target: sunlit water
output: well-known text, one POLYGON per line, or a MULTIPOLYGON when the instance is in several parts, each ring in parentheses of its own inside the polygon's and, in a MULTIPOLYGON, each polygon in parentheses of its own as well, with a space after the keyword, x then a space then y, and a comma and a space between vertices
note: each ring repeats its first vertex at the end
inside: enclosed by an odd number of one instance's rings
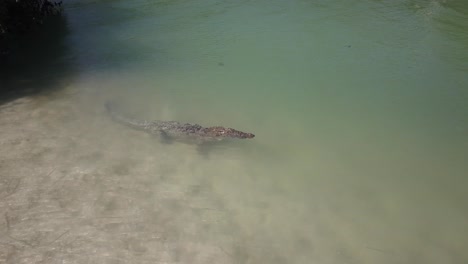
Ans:
MULTIPOLYGON (((191 1, 76 1, 67 2, 69 62, 76 69, 64 89, 48 97, 41 97, 37 111, 55 111, 57 118, 44 117, 51 131, 58 131, 45 159, 67 170, 62 179, 58 169, 48 176, 68 183, 67 191, 50 194, 71 217, 83 220, 54 220, 53 224, 63 229, 59 238, 70 242, 53 261, 66 260, 70 263, 297 263, 467 263, 468 227, 468 74, 468 6, 460 1, 191 1), (256 134, 256 138, 215 147, 206 155, 201 155, 195 146, 177 143, 164 145, 157 138, 114 123, 105 113, 103 103, 110 100, 118 102, 126 112, 144 119, 174 120, 205 125, 223 125, 256 134), (73 237, 81 238, 87 245, 75 243, 73 237), (112 222, 120 217, 127 220, 112 222)), ((26 262, 33 252, 15 259, 26 262)), ((16 228, 18 234, 28 227, 27 223, 16 228)))

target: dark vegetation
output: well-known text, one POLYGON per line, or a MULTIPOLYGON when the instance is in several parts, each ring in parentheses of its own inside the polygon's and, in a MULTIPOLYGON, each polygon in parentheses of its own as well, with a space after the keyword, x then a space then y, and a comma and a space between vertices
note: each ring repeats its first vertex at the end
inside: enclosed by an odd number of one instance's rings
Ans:
POLYGON ((1 52, 4 54, 7 52, 5 45, 5 39, 13 35, 24 34, 34 29, 43 23, 48 17, 60 15, 62 12, 62 2, 52 2, 48 0, 2 0, 0 3, 0 44, 2 48, 1 52))
POLYGON ((61 81, 71 71, 66 59, 68 53, 66 44, 67 26, 62 7, 62 2, 50 0, 0 0, 0 105, 6 100, 13 99, 28 94, 40 92, 49 89, 58 87, 57 82, 61 81))

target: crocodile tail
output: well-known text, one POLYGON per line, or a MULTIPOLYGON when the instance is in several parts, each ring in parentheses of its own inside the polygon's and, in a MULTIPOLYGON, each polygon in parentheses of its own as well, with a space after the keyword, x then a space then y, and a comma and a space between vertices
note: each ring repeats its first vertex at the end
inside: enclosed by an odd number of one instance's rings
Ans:
POLYGON ((123 115, 116 111, 116 104, 112 102, 105 102, 105 107, 107 111, 114 120, 118 122, 129 126, 135 128, 144 130, 147 126, 148 125, 146 121, 143 121, 131 118, 123 115))

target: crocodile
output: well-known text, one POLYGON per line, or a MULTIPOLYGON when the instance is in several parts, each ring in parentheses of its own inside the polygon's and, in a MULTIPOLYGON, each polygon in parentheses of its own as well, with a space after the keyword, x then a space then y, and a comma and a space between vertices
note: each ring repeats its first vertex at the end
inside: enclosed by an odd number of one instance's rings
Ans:
POLYGON ((200 144, 214 142, 229 139, 250 139, 255 137, 255 134, 244 132, 231 128, 220 126, 204 127, 198 124, 185 123, 181 123, 177 121, 149 121, 134 119, 119 113, 113 103, 107 102, 105 105, 106 110, 114 120, 118 122, 136 129, 141 130, 150 134, 160 135, 162 140, 167 143, 174 141, 179 141, 187 143, 191 143, 200 144))

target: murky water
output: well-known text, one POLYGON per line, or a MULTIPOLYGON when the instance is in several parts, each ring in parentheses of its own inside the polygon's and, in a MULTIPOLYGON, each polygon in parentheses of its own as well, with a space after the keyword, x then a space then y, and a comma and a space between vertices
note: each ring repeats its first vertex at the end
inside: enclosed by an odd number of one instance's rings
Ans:
POLYGON ((0 112, 2 146, 0 208, 4 218, 0 239, 0 262, 17 263, 226 263, 468 263, 468 193, 468 103, 468 5, 460 1, 162 1, 75 1, 66 3, 68 29, 60 62, 66 64, 44 78, 60 88, 53 92, 4 102, 0 112), (126 112, 144 119, 175 120, 209 125, 223 125, 257 134, 255 139, 214 146, 207 155, 201 155, 195 146, 177 143, 164 145, 159 139, 113 122, 102 107, 106 101, 117 101, 126 112))

